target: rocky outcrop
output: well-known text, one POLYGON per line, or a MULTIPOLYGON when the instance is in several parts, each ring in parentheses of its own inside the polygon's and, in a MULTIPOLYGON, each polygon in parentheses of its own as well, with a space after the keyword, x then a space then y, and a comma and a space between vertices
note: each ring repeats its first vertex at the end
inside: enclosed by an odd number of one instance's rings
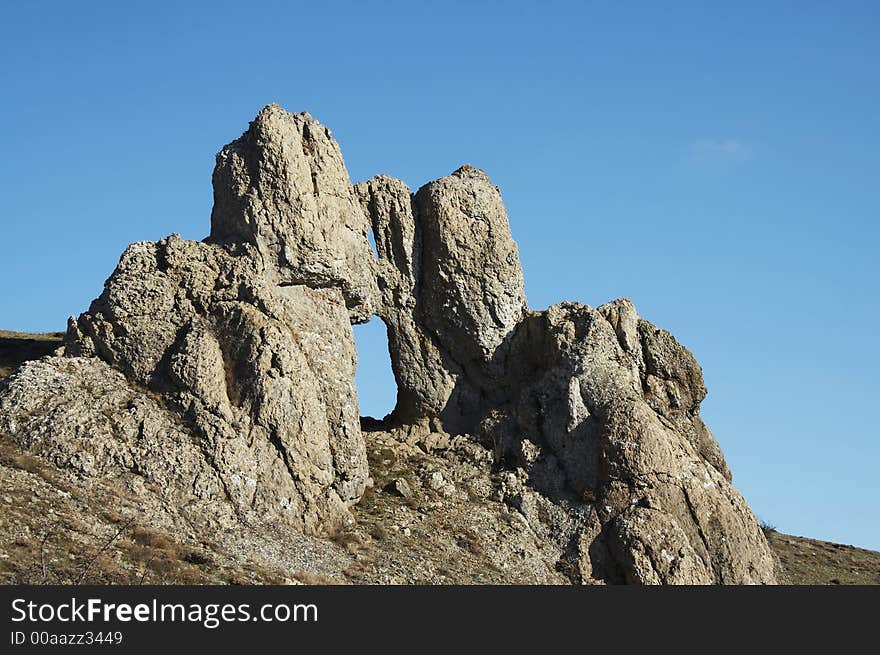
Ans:
MULTIPOLYGON (((156 393, 199 446, 199 458, 188 457, 177 466, 191 472, 189 487, 205 461, 215 473, 217 486, 239 512, 252 511, 286 520, 310 532, 319 532, 325 524, 345 522, 346 506, 359 498, 368 477, 353 380, 357 358, 347 312, 339 288, 313 289, 302 285, 280 286, 268 282, 248 245, 236 250, 171 237, 156 243, 135 243, 127 249, 104 291, 85 314, 69 324, 66 354, 98 358, 125 373, 130 382, 156 393)), ((125 457, 128 469, 145 469, 136 451, 125 457)), ((27 432, 34 439, 34 432, 22 425, 11 433, 27 432)), ((76 441, 69 446, 74 453, 81 447, 76 441)))
POLYGON ((363 495, 369 476, 354 384, 356 357, 351 325, 377 315, 386 323, 398 398, 393 414, 381 426, 388 443, 400 438, 415 462, 419 452, 450 451, 451 456, 420 463, 423 478, 406 481, 402 470, 382 483, 386 493, 413 503, 420 493, 464 516, 470 498, 478 499, 480 520, 468 528, 494 543, 486 560, 501 571, 514 553, 526 553, 516 579, 650 584, 773 583, 775 562, 753 515, 735 488, 720 448, 698 414, 706 391, 697 360, 669 334, 640 318, 629 300, 617 300, 597 308, 566 302, 538 312, 527 307, 519 258, 499 191, 485 173, 468 165, 412 193, 403 182, 383 175, 353 187, 331 133, 306 114, 289 114, 272 105, 263 110, 242 137, 225 147, 217 157, 210 238, 200 243, 171 238, 129 246, 98 300, 68 327, 64 356, 26 364, 0 388, 0 428, 20 445, 78 474, 150 485, 195 522, 209 526, 279 522, 317 536, 350 522, 349 510, 363 495), (372 229, 377 253, 368 244, 372 229))
POLYGON ((719 446, 699 416, 699 404, 707 394, 696 359, 668 333, 641 319, 630 301, 619 299, 596 309, 568 302, 541 312, 527 311, 518 257, 498 191, 483 173, 467 166, 411 195, 404 183, 382 176, 357 186, 358 195, 373 224, 379 256, 379 313, 386 322, 398 396, 393 421, 470 435, 494 451, 494 465, 509 472, 502 495, 530 520, 534 530, 555 541, 577 580, 652 583, 773 583, 774 560, 752 513, 730 482, 730 473, 719 446))
POLYGON ((356 200, 336 145, 326 129, 306 115, 291 115, 272 105, 261 112, 246 134, 218 154, 211 239, 206 243, 185 241, 174 235, 155 243, 132 243, 88 312, 69 322, 65 353, 99 378, 101 367, 111 366, 122 399, 139 395, 153 403, 150 420, 131 415, 121 401, 107 410, 109 422, 96 415, 109 394, 99 388, 85 394, 76 374, 56 375, 51 365, 31 365, 10 380, 4 395, 0 428, 38 453, 52 453, 53 461, 72 463, 94 448, 86 475, 137 474, 167 490, 205 500, 208 514, 226 515, 228 503, 238 516, 283 521, 315 535, 350 521, 348 507, 361 497, 368 475, 354 382, 356 354, 350 322, 370 315, 373 256, 365 233, 367 222, 356 200), (49 418, 26 409, 24 399, 57 408, 49 418), (171 485, 155 472, 171 466, 178 476, 171 485), (156 445, 147 453, 140 449, 138 438, 150 438, 156 445), (83 399, 83 403, 55 402, 69 396, 83 399))
MULTIPOLYGON (((740 494, 731 486, 720 450, 706 430, 698 440, 679 426, 691 419, 683 407, 673 420, 657 409, 650 382, 657 369, 646 362, 666 361, 693 362, 692 356, 670 336, 659 342, 654 327, 640 319, 627 299, 595 309, 569 302, 530 316, 511 342, 510 377, 518 388, 508 402, 490 410, 481 427, 484 441, 494 447, 497 463, 517 472, 527 484, 560 506, 573 518, 563 538, 578 546, 570 553, 581 573, 608 581, 638 583, 765 583, 774 581, 774 562, 759 527, 740 494)), ((669 378, 691 386, 677 390, 679 398, 703 388, 699 366, 666 370, 669 378)))
POLYGON ((23 365, 0 396, 0 430, 12 436, 18 445, 81 477, 115 482, 125 489, 141 493, 153 488, 168 504, 182 509, 188 520, 209 530, 227 528, 237 523, 234 508, 227 501, 223 477, 205 455, 204 447, 177 413, 156 396, 149 394, 102 360, 90 357, 51 357, 23 365))

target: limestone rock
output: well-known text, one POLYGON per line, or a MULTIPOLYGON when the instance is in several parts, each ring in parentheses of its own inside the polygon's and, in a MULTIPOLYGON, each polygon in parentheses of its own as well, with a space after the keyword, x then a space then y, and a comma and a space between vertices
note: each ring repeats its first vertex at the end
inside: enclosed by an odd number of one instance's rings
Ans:
POLYGON ((322 287, 333 286, 341 289, 354 322, 367 321, 372 314, 372 296, 374 292, 374 258, 368 241, 369 223, 356 198, 338 146, 327 129, 306 113, 292 114, 275 105, 269 105, 261 111, 244 134, 220 150, 213 176, 214 204, 211 216, 211 240, 220 243, 252 243, 265 263, 266 271, 277 283, 322 287))
POLYGON ((416 194, 414 200, 422 234, 419 272, 421 283, 417 312, 422 324, 432 331, 441 345, 464 370, 490 365, 498 348, 523 316, 526 306, 523 276, 516 245, 512 238, 506 212, 499 191, 483 171, 465 165, 449 176, 425 185, 416 194))
POLYGON ((394 416, 400 421, 411 422, 427 417, 440 417, 447 428, 460 431, 480 413, 483 400, 503 384, 503 367, 499 365, 505 341, 526 311, 523 274, 500 194, 484 172, 466 165, 449 176, 430 183, 413 195, 403 182, 382 175, 356 187, 360 199, 372 222, 379 257, 378 280, 380 299, 377 312, 387 324, 393 371, 398 384, 398 401, 394 416))
POLYGON ((383 489, 383 490, 389 493, 395 494, 403 498, 411 498, 414 494, 405 478, 396 478, 387 483, 383 489))
MULTIPOLYGON (((517 364, 509 373, 520 389, 509 402, 492 410, 481 425, 485 440, 494 446, 498 463, 526 472, 528 484, 566 509, 572 520, 568 539, 588 532, 589 575, 613 582, 706 584, 711 583, 771 583, 775 581, 774 559, 753 515, 726 475, 727 469, 711 459, 718 447, 708 450, 656 407, 650 387, 644 385, 645 370, 637 362, 657 358, 655 341, 638 340, 633 327, 650 325, 638 318, 629 301, 617 301, 616 306, 595 309, 569 302, 529 316, 512 340, 510 361, 517 364)), ((689 389, 703 388, 699 371, 688 352, 673 340, 665 342, 665 353, 675 353, 677 363, 664 370, 667 379, 689 383, 689 389)))
POLYGON ((672 422, 677 430, 685 436, 703 457, 730 480, 731 475, 722 452, 710 431, 699 416, 699 406, 707 392, 702 380, 702 371, 691 353, 677 342, 671 334, 656 327, 647 321, 639 320, 638 331, 643 354, 644 366, 642 373, 642 382, 646 400, 657 413, 672 422))
MULTIPOLYGON (((340 153, 328 130, 305 114, 293 115, 272 104, 261 111, 246 133, 219 153, 214 174, 215 203, 209 243, 186 242, 173 235, 156 243, 132 243, 90 310, 68 324, 67 355, 98 358, 125 374, 130 384, 159 395, 215 472, 236 512, 254 511, 284 520, 314 535, 348 520, 347 507, 360 498, 368 476, 353 379, 357 359, 350 324, 371 316, 375 261, 366 236, 370 225, 355 196, 340 153)), ((76 450, 81 444, 62 430, 56 436, 57 448, 76 450)), ((140 471, 139 459, 131 454, 125 458, 140 471)), ((14 439, 26 438, 20 431, 10 431, 14 439)))
POLYGON ((421 229, 417 226, 416 213, 411 192, 404 182, 385 176, 378 176, 367 182, 362 182, 355 187, 361 203, 371 219, 379 261, 377 265, 377 287, 379 294, 376 311, 386 325, 392 369, 397 383, 397 401, 394 413, 397 420, 404 423, 413 423, 425 417, 440 416, 452 393, 460 370, 443 352, 432 334, 419 325, 416 316, 418 297, 417 283, 421 258, 421 229))
POLYGON ((693 356, 670 335, 640 318, 628 299, 617 300, 596 309, 568 302, 538 313, 527 311, 517 253, 498 192, 483 172, 467 167, 426 186, 413 196, 402 182, 381 175, 357 187, 358 195, 373 224, 379 258, 379 313, 387 324, 393 371, 399 387, 395 419, 409 424, 437 420, 448 432, 473 434, 494 450, 497 465, 524 472, 526 486, 504 493, 533 526, 564 549, 578 543, 569 556, 580 570, 577 575, 610 581, 652 583, 773 582, 774 564, 769 549, 743 499, 729 483, 730 474, 720 449, 697 413, 706 393, 701 371, 693 356), (655 499, 650 509, 637 504, 648 497, 655 499), (719 523, 730 535, 719 539, 719 523))
MULTIPOLYGON (((313 534, 347 519, 346 506, 356 501, 364 490, 367 474, 365 451, 360 432, 357 400, 353 383, 357 355, 341 290, 336 288, 314 289, 301 285, 279 286, 270 282, 249 245, 230 247, 186 241, 173 236, 155 243, 135 243, 127 249, 103 293, 81 317, 70 322, 67 349, 69 355, 97 356, 125 373, 134 384, 157 393, 186 426, 186 431, 199 445, 203 457, 217 473, 229 499, 240 512, 250 509, 285 520, 313 534)), ((24 438, 24 432, 9 430, 15 439, 24 438)), ((64 430, 55 436, 63 448, 64 430)), ((79 443, 70 440, 68 448, 79 449, 79 443)), ((134 467, 141 468, 133 454, 134 467)))
MULTIPOLYGON (((698 415, 706 390, 696 358, 669 334, 641 318, 626 298, 594 308, 565 302, 541 311, 528 310, 519 258, 499 191, 485 173, 468 165, 413 192, 402 182, 383 175, 352 187, 340 153, 328 130, 306 114, 290 114, 271 104, 217 158, 210 238, 201 243, 171 237, 131 245, 87 312, 69 322, 64 356, 28 363, 0 384, 0 430, 25 448, 84 477, 118 479, 130 488, 149 488, 189 521, 208 530, 238 525, 283 524, 313 535, 335 533, 364 491, 369 475, 354 383, 356 356, 351 325, 377 315, 385 322, 399 399, 383 437, 399 443, 416 468, 410 484, 401 468, 379 502, 410 493, 409 504, 452 508, 462 521, 473 496, 482 499, 468 539, 443 546, 451 562, 461 548, 502 571, 515 553, 525 553, 515 580, 654 584, 773 583, 776 565, 756 520, 734 486, 720 447, 698 415), (372 228, 378 260, 367 241, 372 228)), ((418 516, 395 537, 417 545, 418 516)), ((433 580, 444 576, 422 555, 414 558, 433 580)), ((388 533, 380 524, 371 539, 388 533)), ((378 451, 376 462, 393 461, 378 451)))
MULTIPOLYGON (((99 358, 51 357, 39 361, 27 362, 6 383, 0 398, 0 431, 11 436, 19 446, 83 477, 120 482, 123 487, 135 479, 145 481, 162 495, 168 505, 183 508, 188 520, 212 529, 225 528, 236 524, 235 507, 226 501, 228 492, 235 492, 206 455, 202 445, 176 412, 155 396, 148 394, 99 358)), ((239 476, 241 485, 246 486, 245 478, 239 476)))

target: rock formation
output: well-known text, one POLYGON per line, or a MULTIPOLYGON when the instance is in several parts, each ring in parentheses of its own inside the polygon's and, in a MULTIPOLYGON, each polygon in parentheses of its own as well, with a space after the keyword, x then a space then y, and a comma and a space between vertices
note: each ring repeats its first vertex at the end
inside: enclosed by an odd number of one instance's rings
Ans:
POLYGON ((357 202, 336 145, 325 128, 305 114, 291 115, 272 105, 261 112, 243 137, 223 149, 217 158, 212 237, 205 243, 185 241, 174 235, 155 243, 132 243, 88 312, 69 322, 65 354, 77 361, 52 360, 65 371, 76 365, 99 379, 117 369, 151 401, 149 419, 133 412, 126 391, 113 406, 101 407, 113 395, 101 394, 99 403, 63 404, 49 418, 23 410, 28 400, 39 403, 41 395, 79 394, 66 385, 83 386, 75 374, 61 381, 51 370, 42 373, 54 383, 42 391, 32 387, 43 363, 25 368, 2 397, 2 429, 60 465, 76 467, 89 452, 88 472, 104 476, 135 472, 168 490, 188 491, 205 505, 208 515, 225 516, 227 500, 237 514, 285 521, 315 535, 351 520, 346 508, 360 498, 368 476, 354 383, 356 353, 350 323, 370 315, 373 256, 366 234, 367 224, 357 202), (152 471, 174 470, 179 482, 172 486, 152 471), (285 266, 286 256, 295 258, 296 266, 285 266), (141 441, 157 441, 145 452, 141 441), (181 441, 196 447, 180 448, 181 441))
POLYGON ((216 243, 252 243, 264 265, 263 276, 279 285, 302 285, 314 288, 336 287, 341 291, 354 322, 364 322, 372 316, 371 300, 374 287, 374 259, 368 240, 369 222, 361 211, 339 149, 329 130, 306 114, 290 114, 273 104, 263 109, 242 137, 224 147, 218 155, 213 177, 214 197, 209 241, 216 243))
POLYGON ((455 432, 465 431, 478 415, 482 403, 504 384, 504 367, 498 363, 502 345, 526 312, 523 274, 500 194, 484 172, 466 165, 449 176, 428 184, 413 196, 404 183, 382 175, 356 187, 366 212, 370 215, 379 257, 378 287, 381 292, 376 312, 387 323, 392 365, 399 388, 395 419, 404 422, 440 417, 445 429, 455 432))
MULTIPOLYGON (((210 238, 200 244, 175 237, 130 246, 89 311, 70 321, 64 354, 26 364, 0 388, 0 430, 33 452, 82 475, 147 481, 198 524, 232 526, 279 520, 311 535, 330 533, 351 520, 349 512, 368 484, 365 436, 361 433, 354 379, 356 356, 351 325, 378 315, 386 326, 399 399, 383 429, 424 440, 428 451, 449 443, 448 434, 468 441, 471 467, 484 467, 493 487, 480 496, 520 514, 540 544, 525 550, 552 563, 571 581, 626 583, 774 583, 774 559, 751 511, 734 487, 721 450, 697 412, 706 393, 699 364, 671 335, 640 318, 629 300, 615 300, 596 309, 572 302, 533 312, 527 307, 521 266, 499 191, 483 171, 467 166, 412 193, 403 182, 382 175, 353 187, 331 133, 307 114, 288 114, 274 104, 262 110, 245 134, 217 154, 210 238), (378 260, 367 240, 372 229, 378 260)), ((430 493, 449 496, 443 481, 456 475, 433 472, 430 493)), ((408 483, 399 479, 387 487, 399 496, 408 483)))

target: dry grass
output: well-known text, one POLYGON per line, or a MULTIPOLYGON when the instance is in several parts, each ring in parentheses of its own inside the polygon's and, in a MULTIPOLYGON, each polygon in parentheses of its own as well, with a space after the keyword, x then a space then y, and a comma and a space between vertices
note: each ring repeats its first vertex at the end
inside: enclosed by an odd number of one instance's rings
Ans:
POLYGON ((390 534, 386 528, 382 525, 377 523, 371 527, 369 533, 372 538, 380 541, 388 539, 390 536, 390 534))
MULTIPOLYGON (((223 582, 211 555, 162 529, 145 523, 136 498, 129 498, 125 490, 110 483, 102 484, 97 490, 66 479, 63 473, 44 460, 23 452, 7 437, 0 433, 0 497, 4 529, 0 533, 0 549, 7 557, 0 559, 0 582, 30 584, 153 584, 162 583, 199 584, 223 582)), ((250 582, 267 578, 255 570, 241 576, 242 581, 250 582)))
POLYGON ((62 341, 66 333, 62 332, 36 333, 29 333, 1 330, 0 330, 0 339, 28 340, 31 341, 62 341))
POLYGON ((457 541, 458 545, 475 556, 480 557, 484 555, 485 551, 480 538, 472 531, 466 528, 465 528, 459 533, 457 541))
POLYGON ((851 546, 793 536, 781 533, 774 529, 767 534, 769 544, 778 557, 788 577, 787 583, 799 585, 847 585, 851 584, 870 585, 880 585, 880 552, 872 551, 851 546))
POLYGON ((327 576, 307 571, 296 571, 292 573, 292 578, 305 585, 333 585, 340 584, 335 580, 327 576))
POLYGON ((338 529, 327 536, 331 541, 344 548, 351 550, 361 544, 361 539, 355 531, 343 527, 338 529))

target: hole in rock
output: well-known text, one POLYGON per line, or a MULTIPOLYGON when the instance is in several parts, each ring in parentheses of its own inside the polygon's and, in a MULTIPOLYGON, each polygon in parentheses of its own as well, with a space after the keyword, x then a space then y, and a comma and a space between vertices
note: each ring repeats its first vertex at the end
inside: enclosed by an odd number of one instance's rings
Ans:
POLYGON ((374 233, 372 229, 370 229, 367 234, 369 243, 372 249, 374 256, 377 260, 379 259, 378 250, 376 245, 374 233))
POLYGON ((356 374, 356 387, 359 401, 360 415, 364 417, 368 416, 377 419, 382 419, 393 410, 396 403, 397 389, 391 366, 386 327, 381 319, 375 317, 367 323, 353 326, 358 358, 358 364, 356 374))

